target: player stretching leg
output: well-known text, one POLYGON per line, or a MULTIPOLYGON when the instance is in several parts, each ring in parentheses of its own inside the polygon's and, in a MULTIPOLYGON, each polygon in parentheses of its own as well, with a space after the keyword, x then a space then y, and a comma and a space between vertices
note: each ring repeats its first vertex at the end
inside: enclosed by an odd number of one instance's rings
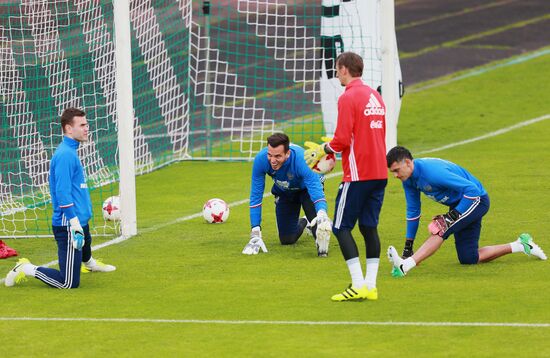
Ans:
POLYGON ((534 256, 542 260, 548 259, 542 249, 534 243, 529 234, 521 234, 517 240, 511 243, 478 248, 483 216, 488 212, 490 205, 489 197, 481 182, 465 169, 454 163, 445 160, 434 158, 413 159, 412 154, 406 148, 398 146, 391 149, 387 155, 387 166, 397 179, 402 180, 407 206, 407 230, 404 254, 409 247, 412 254, 412 244, 418 229, 421 205, 420 196, 421 192, 433 200, 449 207, 449 212, 434 217, 428 228, 430 235, 420 248, 409 257, 404 259, 398 255, 397 250, 392 246, 388 247, 387 255, 393 266, 392 276, 401 277, 437 251, 450 235, 454 235, 457 255, 460 264, 474 264, 490 261, 507 254, 519 252, 534 256))

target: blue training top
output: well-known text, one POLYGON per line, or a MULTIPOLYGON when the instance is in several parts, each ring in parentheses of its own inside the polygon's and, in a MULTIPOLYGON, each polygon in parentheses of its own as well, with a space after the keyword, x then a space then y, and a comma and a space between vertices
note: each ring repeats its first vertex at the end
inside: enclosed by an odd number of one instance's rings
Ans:
POLYGON ((435 158, 422 158, 420 159, 414 159, 414 169, 412 174, 403 184, 406 198, 407 208, 407 229, 406 238, 414 239, 417 233, 421 211, 420 191, 427 195, 426 196, 435 201, 455 209, 461 214, 467 211, 475 202, 479 197, 487 194, 481 182, 465 169, 458 165, 449 161, 435 158))
POLYGON ((64 136, 62 142, 56 150, 51 160, 49 182, 53 208, 52 223, 53 226, 69 226, 68 221, 74 217, 77 216, 82 226, 86 226, 92 215, 92 209, 90 197, 85 178, 84 171, 77 153, 79 142, 73 139, 64 136))
POLYGON ((251 227, 259 226, 261 223, 261 208, 265 183, 265 176, 266 174, 272 177, 274 183, 272 191, 278 195, 283 195, 307 189, 317 211, 322 209, 327 211, 327 205, 322 185, 322 181, 323 175, 315 173, 309 168, 304 159, 304 149, 297 145, 292 144, 289 146, 290 156, 278 170, 273 170, 267 157, 267 147, 261 150, 256 156, 253 163, 252 178, 250 197, 250 217, 251 227))

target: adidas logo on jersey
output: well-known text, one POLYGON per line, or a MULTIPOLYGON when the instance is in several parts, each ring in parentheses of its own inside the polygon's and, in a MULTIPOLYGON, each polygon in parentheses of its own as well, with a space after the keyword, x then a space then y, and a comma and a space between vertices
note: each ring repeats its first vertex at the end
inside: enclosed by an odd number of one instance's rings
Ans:
MULTIPOLYGON (((368 104, 367 104, 365 108, 364 113, 365 116, 376 115, 385 115, 385 109, 378 100, 375 95, 371 93, 368 104)), ((372 128, 372 123, 371 126, 372 128)))

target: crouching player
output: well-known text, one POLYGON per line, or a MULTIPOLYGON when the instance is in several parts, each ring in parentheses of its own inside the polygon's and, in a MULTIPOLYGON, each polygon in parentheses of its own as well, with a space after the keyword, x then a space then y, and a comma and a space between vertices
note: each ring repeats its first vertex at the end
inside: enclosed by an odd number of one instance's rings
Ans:
POLYGON ((511 243, 478 248, 482 219, 489 209, 490 204, 488 195, 481 182, 465 169, 456 164, 445 160, 434 158, 413 159, 411 153, 404 147, 398 146, 391 149, 387 155, 387 165, 391 173, 403 182, 407 209, 407 230, 404 254, 411 256, 403 259, 392 245, 388 248, 387 255, 393 266, 392 273, 393 277, 402 277, 417 265, 436 252, 450 235, 454 235, 457 255, 460 264, 474 264, 490 261, 507 254, 519 252, 534 256, 542 260, 548 259, 542 249, 534 243, 529 234, 521 234, 517 240, 511 243), (422 192, 430 198, 450 208, 448 212, 434 217, 428 227, 430 236, 415 253, 412 244, 417 232, 421 211, 420 193, 422 192))
POLYGON ((51 268, 34 266, 27 258, 20 259, 16 265, 7 275, 5 279, 5 285, 10 287, 26 279, 26 276, 31 276, 53 287, 63 289, 77 288, 80 283, 80 272, 107 272, 116 270, 115 266, 105 264, 93 258, 91 250, 91 237, 88 222, 92 214, 90 197, 81 163, 77 151, 81 143, 88 141, 89 125, 84 111, 74 108, 67 108, 61 116, 61 125, 63 132, 63 140, 56 150, 51 160, 49 182, 53 208, 52 227, 57 246, 59 265, 59 270, 51 268))
POLYGON ((267 252, 266 246, 262 239, 261 228, 261 211, 266 174, 273 178, 274 183, 271 191, 275 198, 276 219, 280 241, 282 245, 290 245, 295 243, 300 237, 309 221, 316 244, 318 256, 327 256, 331 230, 331 223, 327 215, 327 206, 322 183, 323 176, 315 173, 309 168, 304 159, 304 149, 299 146, 290 143, 289 137, 282 133, 275 133, 267 139, 268 145, 256 155, 253 165, 250 198, 250 213, 251 229, 250 240, 241 253, 250 255, 257 254, 260 250, 267 252), (300 211, 302 207, 308 220, 300 218, 300 211))

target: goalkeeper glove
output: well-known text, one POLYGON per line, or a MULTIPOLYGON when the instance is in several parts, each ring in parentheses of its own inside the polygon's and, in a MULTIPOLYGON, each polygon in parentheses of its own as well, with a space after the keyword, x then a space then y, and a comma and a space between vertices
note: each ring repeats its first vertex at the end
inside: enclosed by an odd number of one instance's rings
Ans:
POLYGON ((449 228, 453 225, 455 221, 459 219, 460 215, 459 212, 452 208, 449 212, 444 214, 433 217, 432 222, 429 224, 428 229, 432 235, 439 235, 441 238, 449 228))
POLYGON ((325 137, 320 138, 323 142, 322 144, 318 144, 313 142, 307 141, 303 145, 308 148, 303 155, 307 165, 311 168, 315 167, 316 164, 320 161, 322 157, 326 155, 325 146, 333 138, 325 137))
POLYGON ((74 217, 69 221, 70 225, 70 237, 71 243, 74 249, 80 251, 84 245, 85 241, 84 236, 84 232, 82 227, 79 221, 78 217, 74 217))
POLYGON ((261 237, 261 227, 257 226, 251 229, 251 238, 247 245, 246 245, 241 253, 249 255, 254 255, 258 254, 260 249, 265 253, 269 252, 266 247, 266 246, 261 237))
POLYGON ((326 211, 321 209, 317 213, 316 219, 317 227, 318 229, 320 226, 324 229, 332 230, 331 226, 331 222, 327 215, 326 211))
POLYGON ((315 219, 317 225, 316 234, 316 243, 318 252, 318 256, 327 256, 329 247, 330 235, 332 228, 332 224, 325 210, 319 210, 315 219))
POLYGON ((402 258, 405 259, 412 256, 414 254, 413 247, 414 240, 410 239, 406 239, 405 244, 402 255, 402 258))

